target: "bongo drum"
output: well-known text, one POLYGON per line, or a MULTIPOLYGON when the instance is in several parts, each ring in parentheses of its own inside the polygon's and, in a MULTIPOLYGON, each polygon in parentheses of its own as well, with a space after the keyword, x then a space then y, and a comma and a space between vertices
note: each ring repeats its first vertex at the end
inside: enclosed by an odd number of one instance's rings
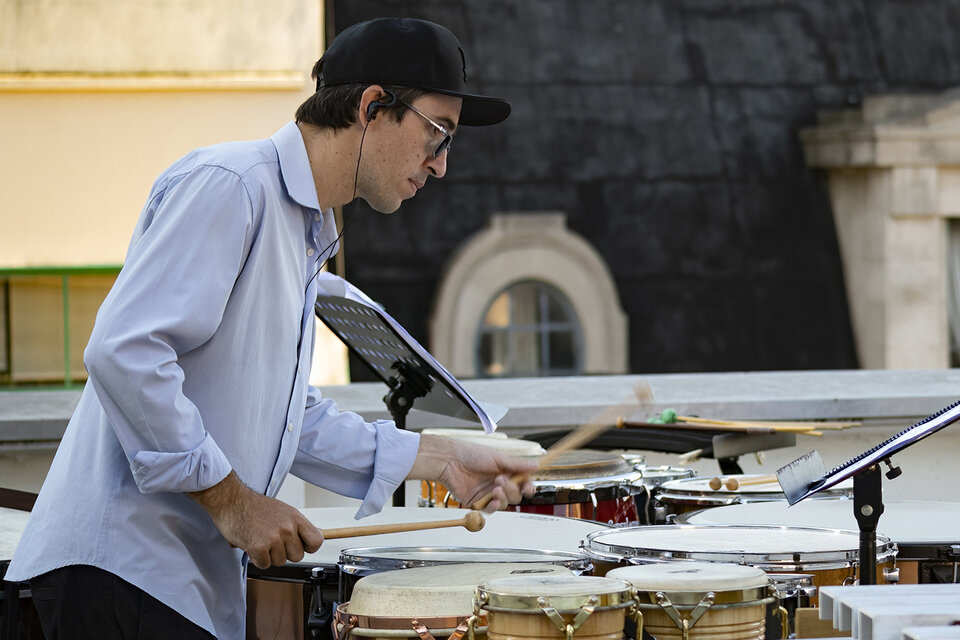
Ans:
MULTIPOLYGON (((671 480, 661 484, 654 496, 658 511, 664 515, 663 522, 671 523, 682 514, 714 507, 736 504, 777 501, 786 502, 786 498, 777 480, 773 479, 765 482, 757 482, 769 477, 761 474, 734 474, 723 476, 723 480, 734 479, 737 483, 737 488, 729 489, 725 484, 718 489, 712 489, 709 485, 711 478, 699 477, 671 480)), ((814 495, 809 499, 852 499, 853 491, 851 479, 814 495)))
MULTIPOLYGON (((593 561, 595 575, 604 575, 616 566, 686 561, 721 562, 753 566, 770 573, 797 573, 812 574, 815 587, 848 584, 856 581, 859 550, 859 533, 855 531, 806 527, 747 525, 652 525, 654 526, 613 529, 589 534, 582 546, 583 553, 593 561)), ((897 547, 887 537, 877 535, 877 575, 893 567, 897 547)))
POLYGON ((607 577, 620 579, 632 584, 636 591, 637 606, 642 616, 643 629, 659 640, 717 639, 732 640, 760 640, 765 637, 765 622, 768 606, 775 602, 767 573, 757 568, 733 564, 689 562, 681 563, 651 564, 616 568, 607 573, 607 577))
MULTIPOLYGON (((487 434, 480 430, 447 428, 443 429, 422 429, 421 434, 432 434, 487 446, 501 453, 519 457, 537 457, 546 453, 541 445, 532 441, 510 438, 505 434, 498 432, 487 434)), ((421 496, 418 500, 418 505, 422 507, 437 507, 458 508, 460 504, 445 486, 436 481, 421 480, 421 496)))
MULTIPOLYGON (((900 582, 913 583, 957 582, 958 563, 960 563, 960 503, 927 501, 884 501, 884 511, 877 524, 878 533, 892 540, 898 548, 896 563, 900 582)), ((803 500, 789 508, 783 503, 745 504, 688 513, 677 518, 677 522, 704 525, 714 524, 783 525, 841 528, 858 530, 852 502, 820 501, 803 500)))
POLYGON ((612 524, 637 523, 639 519, 634 495, 644 492, 642 473, 617 453, 584 449, 563 453, 551 463, 535 471, 531 476, 536 492, 531 498, 524 498, 514 509, 521 512, 548 514, 590 520, 612 524))
POLYGON ((635 615, 636 603, 629 584, 619 579, 588 576, 515 576, 487 581, 476 589, 475 616, 487 615, 487 637, 491 640, 550 639, 558 638, 585 640, 620 640, 623 635, 626 614, 635 615))
MULTIPOLYGON (((531 514, 499 512, 487 515, 484 528, 476 533, 459 527, 326 540, 317 552, 305 555, 301 561, 263 570, 248 564, 247 628, 258 632, 259 637, 304 637, 303 629, 327 631, 340 593, 340 556, 343 549, 372 546, 381 547, 415 544, 433 547, 471 547, 489 549, 520 546, 517 541, 525 541, 541 550, 564 552, 582 565, 590 566, 579 552, 579 544, 587 534, 606 527, 598 523, 531 514)), ((418 522, 463 518, 469 510, 457 509, 434 510, 415 507, 388 507, 357 522, 354 507, 306 508, 300 511, 319 528, 335 528, 358 525, 418 522)))
MULTIPOLYGON (((390 571, 366 576, 356 583, 350 601, 339 604, 336 611, 333 628, 335 639, 344 640, 351 636, 382 638, 464 637, 473 614, 473 600, 477 586, 484 581, 502 577, 517 576, 571 575, 568 570, 560 566, 548 564, 515 564, 489 563, 485 564, 456 564, 432 566, 390 571)), ((486 622, 485 617, 473 623, 474 634, 484 637, 486 622)))
POLYGON ((341 553, 339 566, 341 573, 339 602, 351 601, 355 586, 368 576, 404 569, 469 563, 477 566, 509 564, 519 566, 536 566, 551 565, 561 567, 567 575, 586 573, 590 568, 590 561, 580 554, 570 552, 526 549, 457 547, 370 547, 346 549, 341 553))

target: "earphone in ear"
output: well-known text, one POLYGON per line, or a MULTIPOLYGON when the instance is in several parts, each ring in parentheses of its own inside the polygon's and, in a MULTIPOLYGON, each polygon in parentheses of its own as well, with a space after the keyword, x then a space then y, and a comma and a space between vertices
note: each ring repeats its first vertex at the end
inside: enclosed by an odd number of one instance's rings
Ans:
POLYGON ((376 111, 383 107, 390 107, 396 104, 397 100, 396 95, 391 91, 387 89, 382 90, 390 97, 389 101, 374 101, 369 104, 366 111, 367 120, 373 120, 376 116, 376 111))

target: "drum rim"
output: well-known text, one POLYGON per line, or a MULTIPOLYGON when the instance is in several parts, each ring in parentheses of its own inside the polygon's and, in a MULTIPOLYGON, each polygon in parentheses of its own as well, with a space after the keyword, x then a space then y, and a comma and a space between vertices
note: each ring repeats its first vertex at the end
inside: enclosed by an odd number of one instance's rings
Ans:
MULTIPOLYGON (((632 586, 623 580, 598 576, 579 576, 576 583, 584 585, 584 589, 579 593, 562 595, 520 594, 497 591, 497 583, 514 578, 501 578, 479 584, 476 591, 476 610, 483 611, 542 614, 544 605, 551 607, 563 615, 575 614, 582 609, 587 598, 596 597, 597 601, 594 607, 594 612, 608 611, 633 606, 636 602, 632 586), (607 591, 586 588, 591 582, 599 587, 605 582, 607 591)), ((566 577, 555 580, 545 577, 546 582, 567 581, 566 577)))
MULTIPOLYGON (((367 614, 360 614, 350 613, 345 609, 350 605, 350 601, 337 604, 334 614, 334 623, 341 623, 346 624, 352 617, 356 622, 353 628, 358 629, 381 630, 411 630, 411 637, 421 637, 412 629, 411 621, 417 621, 434 634, 448 635, 456 630, 462 624, 467 623, 474 612, 472 611, 461 614, 442 616, 374 616, 367 614)), ((478 615, 478 625, 476 630, 486 627, 486 615, 478 615)))
POLYGON ((359 575, 365 570, 384 570, 384 564, 391 563, 391 568, 408 568, 446 564, 460 564, 481 562, 493 562, 500 563, 507 562, 559 564, 568 568, 572 565, 584 571, 591 561, 582 554, 558 550, 448 546, 407 546, 381 547, 355 547, 342 550, 338 564, 341 572, 353 575, 359 575), (376 552, 388 552, 399 553, 414 552, 449 552, 498 554, 509 553, 537 555, 541 558, 526 560, 472 560, 466 561, 462 559, 437 560, 376 556, 376 552), (398 562, 403 563, 403 567, 394 566, 398 562), (542 556, 553 559, 549 560, 542 556))
POLYGON ((534 496, 521 500, 520 505, 572 503, 587 502, 594 497, 598 500, 608 500, 642 492, 645 488, 642 482, 642 474, 637 471, 630 471, 619 475, 532 481, 535 488, 534 496))
MULTIPOLYGON (((852 566, 857 564, 859 553, 859 533, 851 530, 779 525, 699 525, 679 524, 675 525, 653 525, 616 528, 611 531, 599 531, 588 534, 580 547, 586 557, 597 560, 641 564, 652 562, 687 561, 732 562, 754 566, 761 568, 768 566, 783 573, 788 566, 800 571, 805 568, 822 570, 830 568, 852 566), (754 530, 793 530, 848 535, 853 537, 858 543, 851 549, 799 552, 795 551, 753 552, 738 549, 722 551, 696 551, 669 549, 650 549, 598 542, 597 538, 605 534, 614 534, 627 531, 676 530, 714 530, 718 528, 754 530)), ((877 562, 891 562, 897 556, 897 545, 884 536, 877 535, 877 562)))

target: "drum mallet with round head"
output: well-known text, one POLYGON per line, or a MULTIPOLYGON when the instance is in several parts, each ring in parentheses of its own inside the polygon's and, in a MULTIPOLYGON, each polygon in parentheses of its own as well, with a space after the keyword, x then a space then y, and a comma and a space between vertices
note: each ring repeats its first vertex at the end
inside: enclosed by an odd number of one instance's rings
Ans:
POLYGON ((461 518, 435 521, 383 524, 326 529, 321 529, 324 539, 332 539, 354 537, 441 528, 461 526, 472 532, 481 530, 485 523, 484 515, 477 511, 472 511, 461 518))

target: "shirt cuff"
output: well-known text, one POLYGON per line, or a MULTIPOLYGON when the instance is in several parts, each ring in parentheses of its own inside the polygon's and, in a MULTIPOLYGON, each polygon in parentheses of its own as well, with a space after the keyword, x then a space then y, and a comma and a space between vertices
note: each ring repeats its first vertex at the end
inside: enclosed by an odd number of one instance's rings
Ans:
POLYGON ((174 492, 192 492, 204 490, 217 484, 229 474, 232 468, 226 457, 208 433, 194 449, 184 452, 139 451, 130 463, 135 481, 141 493, 174 492))
POLYGON ((392 421, 380 420, 372 423, 377 430, 377 452, 374 465, 374 475, 355 517, 359 519, 379 512, 392 496, 394 492, 405 480, 414 464, 419 447, 420 437, 418 433, 397 429, 392 421))

